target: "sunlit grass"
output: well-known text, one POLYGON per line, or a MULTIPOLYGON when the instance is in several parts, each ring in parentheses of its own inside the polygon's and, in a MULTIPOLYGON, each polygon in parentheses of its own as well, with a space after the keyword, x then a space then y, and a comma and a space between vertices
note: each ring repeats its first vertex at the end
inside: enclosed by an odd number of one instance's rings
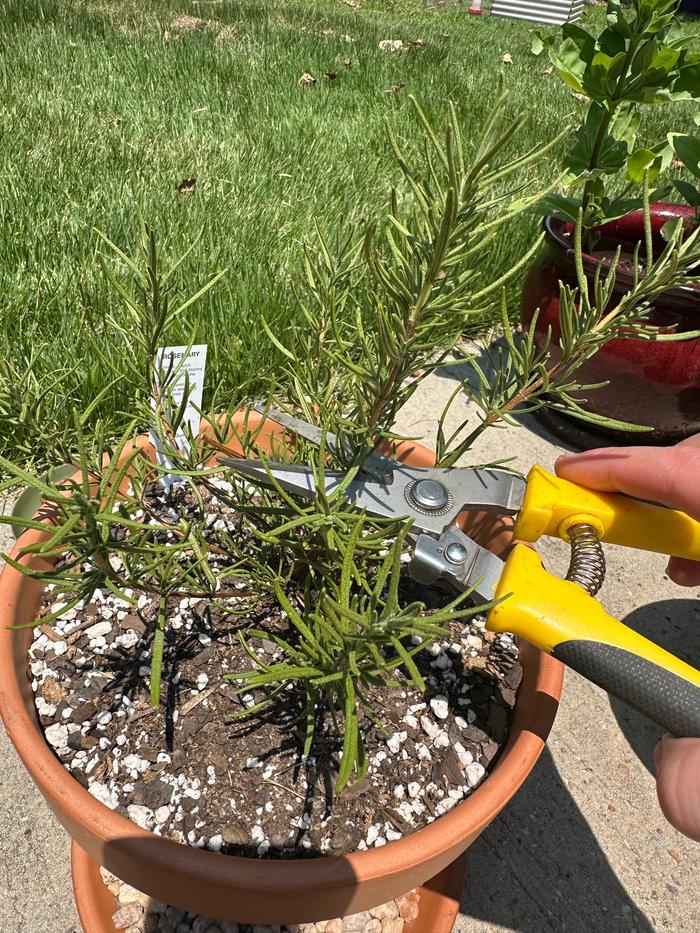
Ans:
MULTIPOLYGON (((500 73, 511 91, 510 113, 531 112, 534 118, 514 146, 515 153, 552 136, 568 121, 575 122, 583 108, 531 53, 529 25, 457 13, 423 12, 419 0, 366 0, 357 11, 342 0, 203 2, 91 0, 0 0, 0 333, 2 355, 20 368, 35 349, 37 384, 25 387, 28 401, 51 374, 62 374, 57 405, 85 407, 113 378, 99 348, 119 374, 119 355, 131 349, 114 343, 104 326, 105 314, 118 306, 99 265, 97 228, 128 253, 135 249, 143 221, 156 228, 170 253, 179 254, 200 237, 182 270, 183 287, 191 290, 219 269, 228 268, 227 277, 183 319, 173 344, 188 336, 210 345, 207 402, 216 383, 232 401, 253 390, 258 377, 277 362, 277 352, 259 324, 262 316, 280 333, 296 311, 292 287, 303 241, 311 236, 315 219, 332 237, 376 211, 397 173, 385 136, 387 119, 409 148, 421 144, 406 94, 413 91, 433 117, 443 113, 447 99, 456 100, 466 126, 478 124, 489 112, 500 73), (404 51, 380 52, 380 40, 402 39, 404 51), (178 28, 174 21, 185 15, 203 20, 194 29, 178 28), (196 178, 195 191, 181 195, 178 184, 196 178), (312 88, 298 86, 304 71, 317 78, 312 88), (513 65, 501 60, 509 51, 513 65)), ((11 418, 2 416, 2 398, 15 389, 7 372, 0 388, 0 450, 12 457, 43 456, 42 437, 20 440, 11 418)), ((538 226, 535 217, 522 220, 485 261, 497 269, 509 266, 524 249, 538 226)), ((116 428, 129 415, 129 390, 117 379, 95 411, 116 428)), ((658 110, 648 120, 655 132, 684 126, 688 113, 678 106, 673 113, 658 110)), ((537 170, 544 185, 555 171, 546 163, 537 170)))

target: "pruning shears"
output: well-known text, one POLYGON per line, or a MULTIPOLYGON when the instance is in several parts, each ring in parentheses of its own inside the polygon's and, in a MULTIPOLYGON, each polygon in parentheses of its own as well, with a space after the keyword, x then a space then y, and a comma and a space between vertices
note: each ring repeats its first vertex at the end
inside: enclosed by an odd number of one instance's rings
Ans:
MULTIPOLYGON (((408 571, 417 582, 462 591, 471 590, 474 600, 494 604, 487 614, 486 626, 489 631, 514 633, 553 656, 677 736, 700 737, 700 672, 607 614, 594 597, 604 579, 605 566, 602 541, 700 561, 700 523, 681 512, 619 494, 600 493, 559 478, 535 464, 526 477, 503 468, 425 468, 409 466, 375 451, 366 458, 358 475, 349 482, 343 470, 325 470, 323 478, 327 495, 345 485, 342 493, 348 502, 374 516, 411 521, 412 554, 408 571), (566 580, 559 579, 544 569, 538 554, 524 543, 516 543, 504 561, 463 532, 457 519, 467 510, 514 517, 513 536, 520 542, 535 542, 543 535, 559 537, 572 545, 572 560, 566 580)), ((308 466, 221 457, 218 462, 265 485, 274 482, 291 494, 311 498, 316 495, 316 474, 308 466)), ((321 429, 284 413, 259 407, 260 412, 286 429, 318 446, 322 441, 321 429)), ((326 432, 324 442, 328 450, 338 449, 338 438, 326 432)))

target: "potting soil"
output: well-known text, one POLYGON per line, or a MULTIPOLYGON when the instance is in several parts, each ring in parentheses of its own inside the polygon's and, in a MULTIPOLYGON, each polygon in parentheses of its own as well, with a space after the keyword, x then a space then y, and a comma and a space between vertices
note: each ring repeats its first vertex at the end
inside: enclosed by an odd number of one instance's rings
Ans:
MULTIPOLYGON (((483 619, 449 624, 446 635, 415 658, 428 686, 423 696, 413 686, 372 688, 368 696, 384 728, 366 716, 362 724, 368 763, 367 777, 336 794, 334 788, 342 742, 342 720, 337 731, 329 714, 321 714, 311 755, 303 758, 304 698, 291 684, 274 705, 246 719, 231 721, 232 713, 257 703, 263 695, 236 695, 236 686, 223 676, 251 668, 251 662, 237 635, 251 626, 287 636, 290 624, 273 599, 266 597, 244 612, 244 597, 221 600, 231 612, 198 597, 170 600, 160 707, 149 705, 150 648, 156 613, 155 601, 141 594, 136 608, 108 592, 96 592, 90 603, 65 612, 54 623, 36 626, 28 660, 37 710, 47 740, 64 766, 97 799, 143 828, 179 842, 219 852, 262 858, 293 858, 343 854, 378 847, 409 834, 447 813, 482 782, 506 740, 516 691, 522 675, 513 638, 485 631, 483 619)), ((235 528, 236 516, 212 498, 207 504, 210 531, 235 528)), ((419 589, 407 578, 403 587, 406 598, 443 606, 445 594, 419 589)), ((270 662, 283 658, 275 642, 262 640, 255 647, 270 662)), ((162 522, 174 503, 155 498, 153 507, 162 522)), ((61 609, 48 590, 43 611, 61 609)))

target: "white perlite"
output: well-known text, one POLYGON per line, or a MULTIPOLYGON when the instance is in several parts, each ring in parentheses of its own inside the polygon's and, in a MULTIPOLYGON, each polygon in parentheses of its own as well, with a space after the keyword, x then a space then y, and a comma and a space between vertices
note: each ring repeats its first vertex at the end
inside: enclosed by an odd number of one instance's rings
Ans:
POLYGON ((87 637, 91 640, 99 636, 103 636, 112 631, 112 625, 110 621, 105 620, 96 623, 85 630, 87 637))
POLYGON ((52 747, 58 750, 66 748, 68 739, 68 731, 67 726, 61 723, 56 723, 47 727, 44 732, 46 739, 52 747))
POLYGON ((465 749, 461 743, 455 742, 453 748, 460 761, 465 767, 465 768, 472 764, 474 760, 472 753, 465 749))
POLYGON ((129 819, 144 829, 151 829, 154 823, 154 813, 149 807, 133 804, 128 806, 127 810, 129 819))
POLYGON ((447 698, 444 696, 440 695, 430 699, 430 706, 435 716, 440 719, 446 719, 449 713, 449 704, 447 698))
POLYGON ((478 785, 485 775, 485 768, 478 762, 473 762, 465 768, 465 776, 470 787, 474 787, 478 785))
POLYGON ((156 824, 160 825, 166 822, 170 816, 170 808, 166 805, 156 808, 154 816, 156 824))
POLYGON ((427 716, 423 715, 420 720, 421 726, 428 736, 429 738, 434 739, 440 731, 438 726, 427 716))
POLYGON ((88 789, 89 793, 102 804, 113 810, 118 806, 118 798, 115 792, 111 791, 107 785, 97 782, 89 783, 88 789))
POLYGON ((403 732, 396 732, 392 734, 387 741, 387 745, 394 754, 398 754, 400 747, 407 738, 407 734, 404 730, 403 732))

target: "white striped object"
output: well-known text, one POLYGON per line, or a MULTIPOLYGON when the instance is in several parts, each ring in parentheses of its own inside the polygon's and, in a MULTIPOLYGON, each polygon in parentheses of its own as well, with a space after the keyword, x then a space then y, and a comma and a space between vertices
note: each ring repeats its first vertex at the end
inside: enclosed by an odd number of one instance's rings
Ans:
POLYGON ((492 15, 515 19, 522 19, 547 24, 557 25, 578 20, 583 8, 584 0, 493 0, 491 7, 492 15))

